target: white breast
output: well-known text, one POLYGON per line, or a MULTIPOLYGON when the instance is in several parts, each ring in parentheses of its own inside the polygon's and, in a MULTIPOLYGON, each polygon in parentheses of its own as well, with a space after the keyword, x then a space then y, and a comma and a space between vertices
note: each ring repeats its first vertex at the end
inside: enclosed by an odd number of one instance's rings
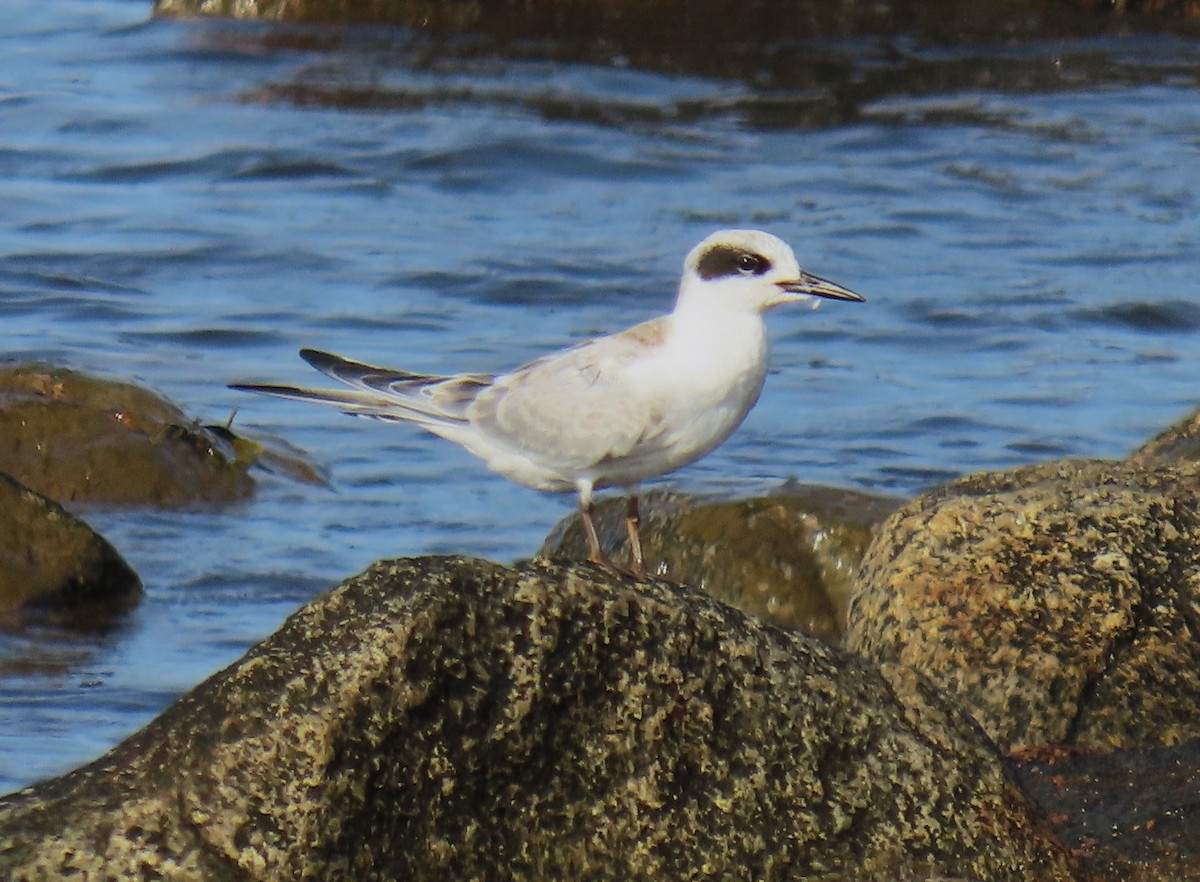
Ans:
POLYGON ((723 316, 717 321, 689 321, 673 315, 672 327, 663 347, 653 356, 629 367, 635 379, 634 386, 644 392, 643 406, 657 415, 657 428, 625 458, 606 464, 603 473, 597 473, 600 485, 633 484, 687 465, 719 446, 740 424, 759 397, 767 372, 767 347, 764 323, 758 315, 723 316))

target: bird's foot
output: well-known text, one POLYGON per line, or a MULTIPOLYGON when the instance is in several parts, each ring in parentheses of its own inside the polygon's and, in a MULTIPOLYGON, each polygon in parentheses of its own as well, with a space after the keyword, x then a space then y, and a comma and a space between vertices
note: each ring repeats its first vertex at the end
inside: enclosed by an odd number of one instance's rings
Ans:
POLYGON ((635 578, 642 578, 645 574, 645 568, 639 560, 627 567, 616 563, 606 555, 602 553, 598 555, 590 554, 587 560, 613 573, 624 577, 635 578))

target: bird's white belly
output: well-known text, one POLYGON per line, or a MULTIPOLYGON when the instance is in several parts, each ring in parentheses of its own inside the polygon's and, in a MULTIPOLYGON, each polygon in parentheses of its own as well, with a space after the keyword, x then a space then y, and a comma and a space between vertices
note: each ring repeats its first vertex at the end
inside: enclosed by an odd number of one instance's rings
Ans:
POLYGON ((736 394, 719 401, 710 401, 682 398, 672 406, 664 418, 665 429, 662 434, 640 443, 625 456, 601 464, 597 471, 597 486, 632 485, 670 472, 696 461, 724 442, 740 424, 757 399, 763 383, 752 381, 741 385, 736 394))

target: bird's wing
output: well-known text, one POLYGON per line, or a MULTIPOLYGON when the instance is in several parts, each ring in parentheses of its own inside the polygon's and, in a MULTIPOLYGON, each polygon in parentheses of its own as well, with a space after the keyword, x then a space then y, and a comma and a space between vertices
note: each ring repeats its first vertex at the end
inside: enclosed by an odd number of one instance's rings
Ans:
POLYGON ((336 406, 348 413, 388 420, 408 420, 426 423, 466 423, 466 410, 479 392, 489 386, 493 379, 491 375, 467 374, 448 376, 423 375, 356 362, 333 354, 304 348, 299 354, 305 361, 324 374, 348 386, 350 390, 328 389, 310 389, 291 386, 236 384, 233 388, 336 406))
POLYGON ((624 457, 635 447, 656 437, 663 431, 653 404, 654 390, 643 388, 627 371, 631 363, 649 357, 664 340, 668 319, 662 316, 621 333, 592 340, 568 350, 541 358, 512 372, 495 378, 488 388, 480 390, 465 411, 469 420, 480 432, 518 453, 536 452, 540 459, 566 470, 582 470, 624 457))

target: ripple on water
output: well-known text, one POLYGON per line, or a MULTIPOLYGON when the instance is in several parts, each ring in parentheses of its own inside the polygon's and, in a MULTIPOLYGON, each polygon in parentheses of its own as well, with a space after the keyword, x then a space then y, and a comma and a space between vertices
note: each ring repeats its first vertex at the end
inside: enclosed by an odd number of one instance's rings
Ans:
POLYGON ((110 184, 135 184, 162 183, 181 178, 208 180, 300 180, 355 177, 362 173, 350 165, 304 154, 300 151, 245 149, 227 149, 179 158, 107 163, 73 173, 63 179, 110 184))
POLYGON ((147 343, 168 343, 203 349, 240 349, 250 346, 259 346, 283 342, 288 337, 278 332, 228 327, 223 328, 151 329, 126 332, 120 335, 121 340, 135 345, 147 343))
POLYGON ((1136 300, 1116 302, 1101 306, 1078 308, 1070 311, 1071 319, 1079 322, 1120 327, 1153 334, 1189 334, 1200 330, 1200 303, 1175 299, 1169 300, 1136 300))
POLYGON ((480 141, 469 145, 432 152, 410 159, 405 165, 409 172, 434 176, 440 184, 458 190, 482 190, 491 192, 526 187, 539 178, 587 179, 611 183, 650 180, 661 182, 664 178, 687 179, 692 175, 675 163, 652 157, 633 155, 618 158, 597 153, 593 146, 585 144, 554 147, 535 143, 524 139, 505 139, 496 141, 480 141))

